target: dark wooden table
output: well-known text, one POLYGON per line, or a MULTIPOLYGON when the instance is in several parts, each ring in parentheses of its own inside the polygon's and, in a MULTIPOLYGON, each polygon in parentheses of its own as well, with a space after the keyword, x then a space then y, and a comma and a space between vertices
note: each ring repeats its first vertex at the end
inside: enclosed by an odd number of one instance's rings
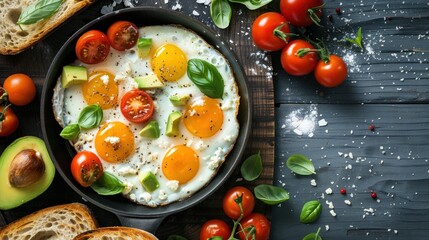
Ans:
MULTIPOLYGON (((237 4, 233 4, 234 12, 232 25, 226 30, 218 30, 209 19, 209 7, 192 1, 178 0, 139 1, 134 5, 152 5, 170 9, 182 6, 176 10, 200 20, 218 32, 230 45, 241 61, 248 77, 252 96, 256 101, 253 114, 254 122, 252 137, 247 150, 249 154, 261 150, 264 160, 264 175, 258 182, 270 182, 283 187, 290 193, 290 200, 268 210, 258 202, 258 211, 264 211, 272 222, 271 239, 299 239, 320 227, 323 239, 429 239, 429 150, 429 106, 429 59, 429 4, 424 0, 344 1, 326 0, 323 19, 324 28, 312 27, 308 30, 315 36, 323 38, 332 52, 344 57, 349 67, 349 75, 345 84, 333 89, 325 89, 316 84, 313 77, 290 77, 280 68, 279 53, 270 54, 260 51, 253 46, 250 36, 250 27, 254 18, 262 12, 278 10, 278 0, 259 10, 252 12, 237 4), (312 159, 318 175, 306 177, 295 176, 285 166, 286 158, 295 153, 303 154, 312 159), (304 201, 319 199, 323 205, 322 215, 314 224, 299 224, 299 214, 304 201), (363 29, 364 51, 357 49, 340 40, 354 35, 359 27, 363 29), (331 215, 327 202, 332 202, 336 216, 331 215), (373 200, 369 194, 373 191, 377 192, 379 198, 373 200), (347 189, 347 195, 340 195, 339 188, 347 189), (342 15, 336 15, 335 8, 341 8, 342 15), (372 123, 375 127, 374 132, 368 129, 372 123), (310 185, 313 178, 317 186, 310 185), (330 188, 333 194, 324 193, 330 188), (347 199, 352 205, 344 204, 347 199), (327 18, 332 14, 332 22, 327 18)), ((12 137, 0 139, 0 151, 18 137, 26 135, 41 136, 39 113, 40 97, 43 81, 51 61, 62 44, 74 31, 101 14, 113 1, 101 0, 70 20, 32 48, 16 56, 0 56, 0 83, 12 73, 24 72, 32 76, 36 83, 38 92, 36 100, 28 106, 13 108, 22 122, 18 130, 12 137)), ((156 235, 163 239, 174 232, 195 240, 202 222, 219 214, 220 199, 225 189, 236 183, 240 176, 236 175, 220 190, 200 205, 165 219, 156 235)), ((85 202, 67 186, 58 173, 51 187, 43 194, 29 203, 15 209, 1 212, 7 223, 44 207, 70 202, 85 202)), ((102 226, 119 225, 116 216, 88 203, 102 226)), ((124 4, 119 4, 115 9, 124 8, 124 4)))

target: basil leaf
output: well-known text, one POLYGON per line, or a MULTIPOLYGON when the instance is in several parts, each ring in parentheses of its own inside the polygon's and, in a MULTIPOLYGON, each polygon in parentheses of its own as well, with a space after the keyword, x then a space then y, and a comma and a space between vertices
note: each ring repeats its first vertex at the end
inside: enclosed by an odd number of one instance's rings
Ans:
POLYGON ((248 9, 253 10, 254 10, 266 5, 272 1, 273 0, 229 0, 230 2, 239 3, 240 3, 246 6, 248 9))
POLYGON ((314 200, 306 202, 302 208, 300 216, 300 222, 303 223, 310 223, 316 221, 320 215, 321 214, 322 206, 320 202, 316 200, 314 200))
POLYGON ((61 131, 60 136, 65 139, 69 140, 73 140, 74 139, 78 136, 80 132, 80 128, 78 124, 71 124, 67 126, 61 131))
POLYGON ((100 106, 98 105, 89 105, 82 110, 79 116, 78 122, 79 126, 85 129, 90 129, 99 126, 102 120, 103 116, 103 112, 100 106))
POLYGON ((224 91, 224 81, 221 75, 215 66, 208 62, 200 59, 189 59, 187 69, 187 74, 190 79, 200 90, 203 93, 209 97, 214 98, 222 98, 224 91))
POLYGON ((302 239, 304 240, 324 240, 320 237, 319 233, 321 229, 320 227, 319 227, 316 233, 311 233, 307 235, 302 239))
POLYGON ((27 25, 35 23, 41 20, 49 17, 55 13, 56 12, 57 12, 60 6, 63 2, 63 0, 40 0, 30 5, 22 11, 18 19, 17 24, 20 25, 27 25))
POLYGON ((212 19, 216 26, 222 29, 224 29, 228 27, 230 23, 230 21, 232 14, 232 10, 228 0, 212 0, 210 7, 210 14, 212 19))
POLYGON ((262 172, 263 169, 262 160, 260 153, 251 156, 246 159, 241 166, 241 173, 244 179, 248 181, 252 181, 258 178, 262 172))
POLYGON ((344 38, 344 40, 345 40, 355 45, 356 45, 362 49, 363 49, 362 38, 362 29, 363 28, 359 27, 356 38, 352 39, 353 38, 344 38))
POLYGON ((125 185, 115 176, 110 173, 106 172, 103 172, 102 176, 95 182, 91 185, 91 188, 96 192, 101 195, 114 195, 122 192, 125 187, 125 185))
POLYGON ((286 162, 286 166, 292 171, 297 174, 302 175, 307 175, 316 174, 315 169, 313 164, 306 156, 298 154, 294 154, 288 158, 286 162))
POLYGON ((263 202, 267 204, 272 205, 278 204, 285 201, 289 199, 289 194, 283 188, 276 186, 264 184, 263 184, 256 186, 254 189, 255 197, 263 202))

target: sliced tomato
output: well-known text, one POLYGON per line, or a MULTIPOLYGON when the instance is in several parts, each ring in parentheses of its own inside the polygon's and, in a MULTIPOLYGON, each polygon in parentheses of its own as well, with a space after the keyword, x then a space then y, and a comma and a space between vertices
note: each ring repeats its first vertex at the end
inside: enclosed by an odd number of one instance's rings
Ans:
POLYGON ((88 187, 102 176, 103 170, 102 164, 98 156, 92 152, 88 151, 83 151, 76 154, 71 163, 71 171, 73 176, 78 183, 84 187, 88 187))
POLYGON ((154 109, 154 105, 151 96, 144 91, 135 89, 127 92, 122 98, 120 108, 122 113, 127 120, 131 122, 138 123, 143 123, 147 121, 152 117, 154 109))
POLYGON ((120 51, 124 51, 124 50, 132 48, 137 42, 139 35, 138 29, 136 25, 130 22, 126 21, 117 21, 110 26, 107 32, 107 35, 110 43, 113 48, 120 51))
POLYGON ((75 51, 78 59, 83 62, 87 64, 96 64, 101 62, 105 60, 108 55, 110 51, 110 44, 107 36, 103 32, 96 30, 90 30, 82 35, 78 40, 76 44, 75 51))

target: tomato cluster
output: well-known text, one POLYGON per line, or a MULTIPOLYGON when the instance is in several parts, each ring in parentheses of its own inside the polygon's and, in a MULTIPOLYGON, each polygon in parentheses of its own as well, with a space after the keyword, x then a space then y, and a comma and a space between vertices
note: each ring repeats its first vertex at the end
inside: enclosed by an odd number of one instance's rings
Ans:
POLYGON ((265 216, 259 213, 253 212, 255 204, 255 198, 252 192, 248 188, 241 186, 235 186, 227 191, 224 196, 222 205, 225 214, 233 220, 234 224, 232 230, 228 224, 224 221, 219 219, 212 219, 205 222, 200 231, 200 240, 204 240, 221 238, 225 240, 230 239, 237 239, 235 235, 237 234, 240 240, 246 240, 250 239, 265 240, 269 239, 270 227, 270 222, 265 216))
POLYGON ((325 87, 335 87, 344 82, 347 76, 347 67, 343 59, 329 52, 323 43, 313 41, 307 37, 304 39, 297 39, 290 41, 291 36, 297 36, 297 34, 291 33, 289 24, 299 28, 307 27, 313 24, 320 25, 320 18, 322 15, 322 9, 324 4, 322 0, 280 0, 280 6, 281 14, 276 12, 267 12, 257 17, 253 23, 252 28, 252 37, 255 44, 258 48, 267 51, 276 51, 281 50, 281 64, 283 69, 289 74, 293 76, 303 76, 314 72, 314 76, 318 83, 325 87))
POLYGON ((36 95, 36 89, 35 85, 33 81, 28 75, 20 73, 16 73, 9 76, 5 80, 2 87, 0 87, 0 137, 5 137, 10 135, 14 133, 17 129, 19 124, 19 120, 17 116, 12 109, 12 105, 17 106, 24 106, 32 102, 36 95))
POLYGON ((75 51, 78 59, 84 63, 89 64, 96 64, 101 62, 105 60, 108 55, 110 51, 110 46, 115 49, 119 51, 123 51, 132 48, 137 42, 139 36, 138 29, 136 25, 130 22, 126 21, 117 21, 110 26, 107 31, 107 35, 99 30, 91 30, 84 33, 78 40, 75 47, 75 51))

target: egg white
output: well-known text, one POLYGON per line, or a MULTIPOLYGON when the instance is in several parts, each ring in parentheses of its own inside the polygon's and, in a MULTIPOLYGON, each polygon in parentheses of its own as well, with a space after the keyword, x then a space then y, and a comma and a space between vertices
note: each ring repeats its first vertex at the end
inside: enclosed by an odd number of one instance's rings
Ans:
MULTIPOLYGON (((122 195, 137 203, 154 207, 187 198, 206 185, 212 179, 232 148, 238 136, 239 126, 237 119, 238 108, 240 99, 234 77, 227 60, 216 50, 195 33, 182 27, 168 25, 163 26, 148 26, 139 29, 140 37, 152 39, 152 52, 165 43, 172 43, 179 47, 185 54, 188 60, 194 58, 206 60, 216 66, 223 78, 225 85, 223 98, 219 99, 225 117, 220 131, 210 138, 200 138, 192 135, 181 122, 179 127, 181 136, 169 137, 165 135, 168 116, 172 111, 180 111, 184 115, 184 108, 172 106, 169 97, 176 94, 188 94, 192 96, 191 101, 205 95, 191 82, 186 73, 177 82, 165 82, 163 89, 156 89, 146 91, 153 97, 155 109, 152 120, 156 120, 159 124, 161 135, 158 139, 149 139, 138 136, 145 124, 134 124, 126 120, 120 112, 119 107, 104 110, 103 122, 119 121, 129 126, 134 135, 136 151, 124 163, 110 163, 102 160, 104 170, 115 175, 127 185, 122 195), (185 145, 193 149, 200 158, 200 167, 195 177, 187 183, 180 184, 175 180, 167 180, 162 172, 161 166, 163 158, 167 150, 176 145, 185 145), (138 174, 147 171, 152 171, 156 176, 160 184, 159 188, 151 193, 145 191, 138 179, 138 174)), ((137 49, 135 47, 124 52, 117 51, 112 48, 110 53, 106 60, 101 63, 93 65, 88 65, 78 61, 72 64, 85 66, 89 73, 98 70, 105 70, 115 75, 115 79, 119 85, 119 101, 126 92, 137 87, 134 78, 139 76, 152 75, 151 62, 150 56, 141 60, 137 55, 137 49)), ((59 79, 54 90, 53 105, 54 112, 61 126, 76 123, 81 110, 88 105, 83 98, 80 84, 64 89, 59 79)), ((83 130, 75 141, 71 142, 77 151, 89 150, 97 154, 93 141, 98 129, 83 130)))

